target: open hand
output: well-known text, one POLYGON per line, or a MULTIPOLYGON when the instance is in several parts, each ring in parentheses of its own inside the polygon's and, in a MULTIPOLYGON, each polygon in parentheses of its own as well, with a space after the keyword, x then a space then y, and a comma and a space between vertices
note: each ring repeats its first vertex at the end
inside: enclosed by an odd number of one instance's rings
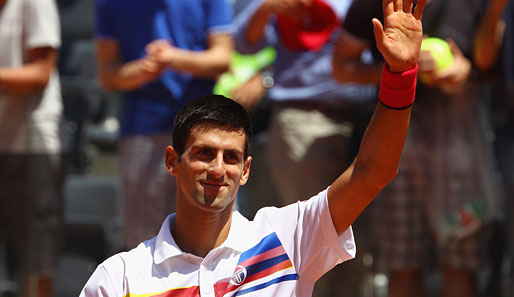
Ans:
POLYGON ((377 19, 373 19, 374 33, 378 49, 380 51, 392 72, 402 72, 414 68, 417 62, 420 51, 421 43, 423 37, 421 20, 426 0, 419 0, 416 6, 413 9, 413 0, 383 0, 384 21, 384 25, 377 19))

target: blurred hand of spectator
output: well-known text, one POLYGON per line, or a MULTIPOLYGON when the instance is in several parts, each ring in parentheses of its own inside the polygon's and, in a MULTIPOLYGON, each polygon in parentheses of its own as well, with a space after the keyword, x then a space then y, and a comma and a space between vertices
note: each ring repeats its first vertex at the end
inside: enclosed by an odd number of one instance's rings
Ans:
POLYGON ((232 91, 232 99, 233 99, 244 107, 247 112, 252 113, 263 97, 266 93, 266 89, 263 84, 263 75, 259 72, 252 77, 247 81, 237 88, 232 91))
POLYGON ((122 64, 120 60, 119 45, 116 41, 105 39, 100 39, 96 41, 97 49, 97 55, 99 70, 99 77, 103 86, 108 89, 116 89, 126 91, 136 89, 145 84, 156 79, 162 71, 162 67, 151 57, 145 57, 122 64))
POLYGON ((173 46, 172 41, 168 40, 155 40, 147 45, 145 49, 147 54, 148 59, 154 62, 161 67, 166 67, 167 65, 171 65, 174 60, 176 55, 177 49, 173 46))
POLYGON ((147 57, 152 61, 155 61, 161 69, 169 67, 177 71, 186 72, 191 74, 195 77, 210 78, 214 77, 226 71, 229 65, 232 53, 233 45, 232 37, 227 34, 214 34, 208 37, 209 46, 206 50, 201 52, 189 50, 185 50, 174 46, 171 40, 157 40, 153 41, 146 46, 147 57))
POLYGON ((418 61, 420 75, 425 75, 429 78, 424 84, 430 87, 439 88, 444 92, 448 94, 454 93, 460 90, 461 87, 467 82, 471 72, 471 61, 465 57, 461 51, 452 39, 448 39, 447 42, 449 43, 451 51, 453 55, 453 63, 448 67, 442 70, 437 70, 435 59, 429 51, 421 51, 418 61))

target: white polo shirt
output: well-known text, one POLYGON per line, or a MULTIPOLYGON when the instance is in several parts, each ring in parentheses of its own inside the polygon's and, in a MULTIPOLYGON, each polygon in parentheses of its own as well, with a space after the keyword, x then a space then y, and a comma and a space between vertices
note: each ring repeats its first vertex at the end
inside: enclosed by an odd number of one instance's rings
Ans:
POLYGON ((241 296, 311 296, 315 281, 337 264, 355 257, 355 244, 351 227, 338 237, 330 216, 325 190, 313 198, 281 208, 268 207, 259 210, 253 221, 249 221, 237 212, 233 213, 231 227, 227 239, 221 246, 210 251, 205 258, 182 252, 175 242, 170 231, 170 226, 174 225, 175 218, 174 214, 167 217, 156 237, 142 243, 133 250, 114 255, 99 265, 81 292, 80 297, 105 296, 127 297, 172 296, 187 297, 200 296, 204 297, 241 296))

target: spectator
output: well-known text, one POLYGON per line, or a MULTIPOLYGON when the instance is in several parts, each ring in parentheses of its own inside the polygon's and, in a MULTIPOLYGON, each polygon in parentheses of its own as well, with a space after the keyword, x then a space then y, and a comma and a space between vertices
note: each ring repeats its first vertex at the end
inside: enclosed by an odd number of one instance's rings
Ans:
POLYGON ((229 64, 233 47, 231 33, 232 10, 227 0, 203 0, 199 1, 179 0, 149 1, 97 0, 97 31, 96 41, 100 80, 105 88, 123 91, 125 99, 121 122, 120 152, 123 192, 124 239, 126 248, 133 248, 140 242, 151 237, 158 230, 160 222, 174 209, 175 201, 169 198, 175 195, 174 182, 166 174, 163 151, 169 143, 170 121, 180 106, 190 98, 212 92, 215 77, 224 72, 229 64))
POLYGON ((488 92, 490 107, 495 135, 495 150, 499 170, 501 174, 503 185, 503 229, 507 232, 500 235, 506 237, 507 242, 506 246, 495 246, 495 251, 506 251, 506 254, 499 252, 495 255, 498 260, 498 273, 492 275, 494 286, 488 289, 498 291, 501 287, 501 264, 504 256, 511 260, 510 269, 508 292, 507 296, 514 297, 514 277, 512 260, 514 255, 514 223, 512 214, 514 205, 512 198, 514 194, 514 98, 514 40, 514 2, 507 0, 484 0, 486 8, 474 41, 474 53, 473 58, 477 66, 487 78, 485 88, 488 92))
MULTIPOLYGON (((389 297, 425 296, 424 272, 428 265, 430 246, 436 247, 443 278, 442 296, 477 296, 477 273, 481 265, 484 249, 482 227, 478 230, 469 228, 483 223, 484 216, 473 213, 474 224, 465 225, 456 219, 454 227, 446 224, 466 209, 485 204, 491 204, 494 197, 492 182, 493 172, 490 166, 490 157, 487 153, 489 144, 485 141, 481 106, 476 91, 476 84, 470 79, 472 66, 470 61, 473 35, 475 31, 480 7, 479 1, 433 0, 427 4, 423 25, 425 34, 450 40, 454 60, 452 66, 443 72, 434 71, 435 59, 429 52, 422 51, 419 58, 420 75, 430 76, 430 83, 418 86, 419 104, 414 111, 399 175, 396 181, 386 188, 374 206, 373 225, 378 261, 389 270, 389 297)), ((382 7, 373 1, 356 1, 350 9, 334 57, 334 76, 341 81, 376 82, 381 65, 358 66, 356 59, 364 49, 373 46, 373 30, 361 20, 371 17, 380 17, 382 7)), ((378 48, 372 48, 372 52, 377 56, 378 48)))
MULTIPOLYGON (((428 51, 421 51, 419 62, 420 75, 430 76, 430 83, 418 85, 417 94, 419 102, 414 110, 398 179, 384 190, 382 196, 374 205, 373 222, 373 236, 377 245, 377 258, 389 271, 389 297, 412 296, 425 296, 424 272, 428 265, 430 247, 435 245, 444 282, 441 296, 452 297, 464 296, 469 297, 477 296, 477 273, 481 267, 484 250, 482 228, 474 229, 467 227, 481 225, 485 216, 472 213, 473 224, 466 225, 457 219, 454 226, 446 224, 467 209, 484 211, 482 205, 491 203, 494 196, 492 182, 493 172, 490 167, 488 144, 485 140, 481 106, 476 92, 477 86, 470 77, 472 68, 471 62, 472 40, 476 28, 480 7, 480 1, 432 0, 427 5, 423 21, 424 34, 450 40, 453 57, 453 65, 444 71, 435 71, 435 58, 428 51)), ((339 81, 377 82, 382 64, 360 65, 357 60, 364 49, 371 47, 377 58, 379 50, 374 46, 373 29, 365 23, 366 19, 381 16, 382 8, 378 2, 361 0, 354 2, 348 13, 334 56, 334 75, 339 81)))
POLYGON ((60 28, 57 7, 53 0, 0 0, 0 43, 2 47, 0 54, 0 189, 0 239, 12 244, 17 256, 15 260, 17 270, 21 275, 21 296, 53 297, 53 281, 55 273, 61 232, 62 190, 64 171, 63 158, 59 130, 62 108, 60 89, 56 65, 60 40, 60 28))

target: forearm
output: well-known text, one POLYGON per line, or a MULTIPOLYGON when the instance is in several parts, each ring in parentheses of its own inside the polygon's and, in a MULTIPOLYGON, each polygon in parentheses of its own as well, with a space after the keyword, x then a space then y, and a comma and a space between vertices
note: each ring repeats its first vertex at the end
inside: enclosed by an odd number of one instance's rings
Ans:
MULTIPOLYGON (((395 73, 390 71, 388 66, 385 65, 382 72, 382 80, 378 97, 379 103, 363 137, 360 149, 354 163, 356 178, 369 185, 370 190, 379 191, 396 177, 401 156, 410 120, 411 108, 415 98, 417 67, 400 73, 395 73)), ((365 199, 362 202, 366 204, 370 202, 365 199)))
POLYGON ((474 44, 473 59, 478 68, 482 70, 488 70, 496 62, 499 50, 502 43, 504 28, 505 24, 502 18, 502 14, 505 7, 503 4, 497 4, 497 2, 493 2, 489 8, 479 27, 474 39, 474 44))
POLYGON ((265 0, 261 5, 251 17, 249 22, 247 28, 245 36, 246 42, 251 45, 255 44, 262 40, 264 36, 265 27, 268 25, 269 19, 272 15, 272 11, 270 9, 267 5, 265 0))
POLYGON ((48 71, 42 66, 37 63, 30 63, 32 64, 27 64, 21 67, 13 68, 0 68, 0 93, 4 93, 20 95, 24 95, 33 93, 42 92, 46 86, 50 78, 50 72, 48 71))
POLYGON ((411 111, 411 107, 400 110, 391 109, 379 103, 362 140, 361 147, 355 161, 355 166, 359 172, 371 177, 365 180, 372 180, 380 189, 395 178, 397 171, 408 128, 411 111))
POLYGON ((99 77, 103 87, 107 89, 126 91, 137 89, 145 84, 154 80, 159 76, 153 73, 149 73, 141 70, 141 64, 144 61, 136 60, 124 64, 120 66, 114 65, 100 65, 100 72, 99 77))
POLYGON ((350 168, 343 173, 332 185, 329 190, 329 202, 334 223, 339 234, 346 230, 363 210, 386 185, 396 177, 402 151, 407 133, 416 83, 416 68, 401 74, 392 73, 385 68, 382 78, 381 89, 379 93, 379 103, 364 135, 356 158, 350 168))
POLYGON ((189 73, 193 76, 199 78, 214 78, 226 71, 227 71, 231 60, 232 47, 229 49, 209 49, 205 51, 191 51, 178 48, 174 48, 172 58, 170 58, 167 66, 175 71, 189 73))
POLYGON ((328 191, 331 214, 338 234, 342 234, 390 181, 394 179, 397 174, 398 167, 407 131, 411 109, 397 110, 390 109, 379 103, 365 133, 361 143, 359 152, 353 163, 331 186, 328 191))

